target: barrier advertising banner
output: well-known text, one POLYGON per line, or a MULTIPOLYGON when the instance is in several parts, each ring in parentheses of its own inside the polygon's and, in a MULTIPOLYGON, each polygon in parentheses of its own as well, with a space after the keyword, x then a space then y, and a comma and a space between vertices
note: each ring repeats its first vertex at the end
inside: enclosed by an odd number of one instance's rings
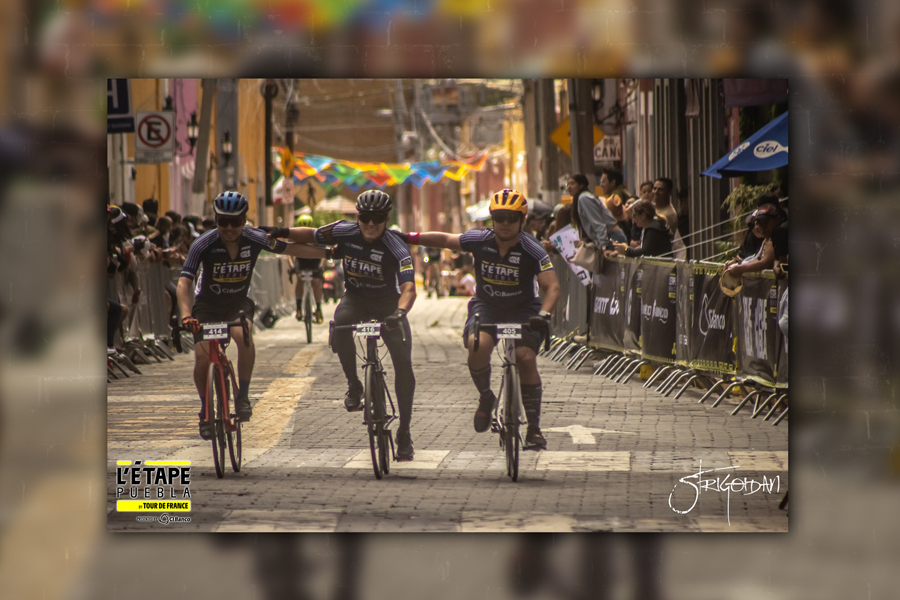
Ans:
POLYGON ((624 350, 625 306, 624 298, 625 292, 625 264, 619 259, 608 259, 604 263, 601 273, 593 276, 594 291, 590 325, 590 345, 597 347, 620 352, 624 350))
MULTIPOLYGON (((780 388, 787 389, 789 381, 788 360, 788 346, 787 339, 782 332, 781 327, 776 318, 776 341, 778 352, 776 375, 776 388, 780 388)), ((788 284, 787 280, 782 280, 777 283, 777 294, 778 302, 776 306, 780 306, 782 299, 788 288, 788 284)))
POLYGON ((723 293, 719 285, 719 279, 723 268, 694 264, 692 270, 691 306, 689 312, 692 324, 689 334, 689 343, 691 360, 688 366, 699 370, 724 374, 734 374, 736 370, 736 357, 734 351, 734 301, 723 293))
POLYGON ((679 261, 676 265, 676 304, 677 308, 676 321, 676 356, 675 363, 680 366, 689 367, 693 357, 692 349, 691 330, 693 324, 693 270, 691 264, 679 261))
POLYGON ((744 275, 743 280, 743 287, 740 294, 734 298, 736 303, 738 335, 738 364, 741 374, 746 378, 767 386, 775 386, 775 366, 777 358, 776 333, 777 325, 777 291, 773 274, 769 271, 759 275, 744 275))
POLYGON ((625 306, 624 344, 625 351, 641 351, 641 300, 642 268, 641 261, 634 259, 624 259, 624 284, 625 306))
POLYGON ((670 262, 643 260, 642 271, 640 306, 641 318, 641 346, 643 358, 662 363, 674 363, 676 352, 676 283, 675 264, 670 262))

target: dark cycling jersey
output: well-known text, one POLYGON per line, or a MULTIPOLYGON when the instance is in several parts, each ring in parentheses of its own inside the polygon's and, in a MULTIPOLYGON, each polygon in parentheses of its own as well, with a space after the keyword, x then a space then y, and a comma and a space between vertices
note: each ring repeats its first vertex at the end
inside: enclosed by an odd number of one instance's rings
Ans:
POLYGON ((220 238, 217 230, 212 230, 203 234, 192 244, 180 275, 189 279, 194 279, 198 270, 202 267, 199 291, 196 296, 196 301, 202 301, 223 303, 246 297, 250 285, 252 272, 259 254, 264 250, 280 254, 285 251, 287 243, 274 239, 267 244, 266 232, 246 226, 237 242, 239 246, 237 256, 232 259, 220 238))
POLYGON ((395 232, 388 230, 374 243, 370 243, 365 240, 356 222, 341 221, 315 230, 315 240, 322 245, 336 245, 334 256, 342 258, 345 282, 345 295, 359 295, 374 303, 392 303, 395 309, 400 296, 400 284, 414 281, 414 272, 411 256, 408 247, 395 232))
POLYGON ((460 236, 460 244, 462 249, 473 254, 475 265, 475 274, 477 283, 476 296, 489 305, 513 308, 520 307, 534 302, 537 297, 535 286, 535 278, 542 272, 552 270, 553 266, 545 250, 532 235, 524 232, 520 233, 518 243, 510 249, 506 256, 501 258, 493 229, 472 229, 460 236))

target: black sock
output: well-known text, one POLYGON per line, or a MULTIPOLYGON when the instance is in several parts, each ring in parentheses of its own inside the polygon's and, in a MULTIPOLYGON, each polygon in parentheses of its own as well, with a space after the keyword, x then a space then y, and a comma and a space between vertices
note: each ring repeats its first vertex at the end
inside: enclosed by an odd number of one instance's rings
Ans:
POLYGON ((523 403, 529 428, 539 429, 541 408, 542 390, 541 384, 521 384, 521 390, 523 403))
POLYGON ((316 303, 316 310, 319 312, 321 312, 321 301, 317 300, 316 303))
POLYGON ((239 397, 243 397, 247 398, 249 391, 250 379, 239 379, 239 397))
POLYGON ((296 308, 297 312, 302 312, 302 298, 296 298, 296 308))
POLYGON ((483 397, 491 394, 491 366, 490 364, 482 370, 474 370, 470 368, 470 374, 474 383, 480 394, 483 397))

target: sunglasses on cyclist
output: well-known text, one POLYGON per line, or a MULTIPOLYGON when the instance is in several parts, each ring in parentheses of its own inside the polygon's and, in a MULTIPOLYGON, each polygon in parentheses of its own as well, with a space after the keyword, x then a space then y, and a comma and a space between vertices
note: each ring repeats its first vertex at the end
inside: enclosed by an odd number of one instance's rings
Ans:
POLYGON ((245 216, 237 217, 219 216, 216 220, 216 225, 223 227, 229 227, 238 228, 243 226, 245 221, 245 216))
POLYGON ((521 213, 514 211, 496 211, 491 214, 492 222, 500 224, 515 224, 521 220, 521 213))
POLYGON ((371 212, 366 213, 359 213, 358 218, 359 222, 366 224, 373 223, 377 225, 386 222, 388 215, 387 213, 371 212))

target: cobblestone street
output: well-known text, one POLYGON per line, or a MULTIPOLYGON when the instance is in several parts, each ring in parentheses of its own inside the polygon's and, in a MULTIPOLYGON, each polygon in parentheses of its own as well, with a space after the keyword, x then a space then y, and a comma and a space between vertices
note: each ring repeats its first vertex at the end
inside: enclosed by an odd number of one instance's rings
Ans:
MULTIPOLYGON (((391 472, 380 481, 374 479, 362 413, 347 413, 342 404, 346 385, 337 357, 327 346, 327 325, 335 305, 325 306, 325 324, 316 326, 314 344, 306 345, 300 322, 283 317, 273 329, 256 332, 257 357, 251 392, 254 414, 243 430, 243 467, 238 474, 228 468, 224 479, 216 479, 210 443, 200 439, 197 430, 198 399, 192 379, 193 355, 181 354, 171 361, 140 366, 144 374, 108 384, 108 526, 109 530, 228 531, 788 531, 788 517, 777 506, 788 486, 788 424, 750 418, 750 409, 730 417, 736 398, 713 408, 711 400, 699 405, 700 390, 690 390, 677 401, 643 388, 637 376, 625 385, 591 373, 590 361, 578 371, 567 371, 564 364, 538 359, 544 385, 542 428, 549 444, 546 452, 522 451, 518 483, 510 481, 496 434, 475 432, 471 422, 477 402, 460 340, 467 300, 459 298, 426 299, 422 293, 409 316, 413 334, 413 361, 417 383, 411 430, 416 452, 414 462, 391 464, 391 472), (168 525, 135 520, 141 513, 116 511, 116 460, 191 460, 191 522, 168 525), (776 479, 781 490, 714 491, 715 481, 697 492, 696 478, 679 483, 679 479, 702 470, 702 478, 754 482, 776 479)), ((393 395, 393 370, 385 357, 389 383, 393 395)), ((495 390, 499 385, 500 370, 493 368, 495 390)), ((236 350, 230 346, 227 353, 236 361, 236 350)))

